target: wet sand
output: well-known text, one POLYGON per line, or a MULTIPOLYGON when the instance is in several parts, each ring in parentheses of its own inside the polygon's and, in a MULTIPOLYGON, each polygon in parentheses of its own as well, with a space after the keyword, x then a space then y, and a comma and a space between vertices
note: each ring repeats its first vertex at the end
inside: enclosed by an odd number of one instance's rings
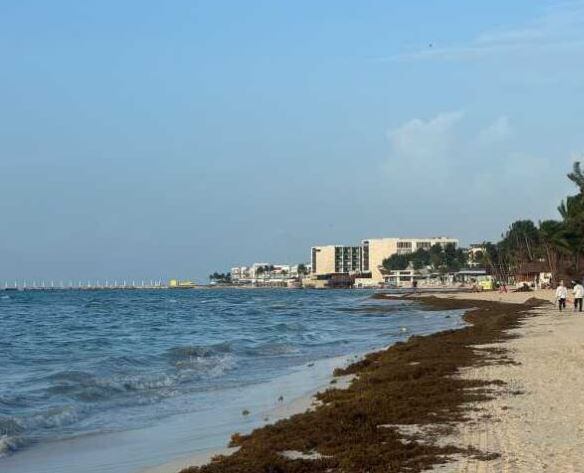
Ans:
MULTIPOLYGON (((560 316, 553 307, 553 290, 525 293, 450 293, 405 295, 425 305, 430 310, 468 309, 465 315, 468 326, 427 336, 414 336, 385 350, 369 354, 362 360, 336 371, 336 375, 356 377, 348 386, 336 386, 315 396, 320 405, 315 408, 312 392, 261 413, 277 423, 258 428, 248 435, 232 435, 231 448, 202 450, 190 455, 176 456, 176 460, 140 470, 144 473, 233 473, 267 471, 277 473, 353 471, 385 472, 389 471, 428 472, 584 472, 584 405, 580 401, 584 386, 581 368, 584 352, 584 316, 567 312, 560 316)), ((182 419, 180 429, 196 429, 189 419, 182 419)), ((381 293, 378 298, 395 298, 381 293)), ((49 471, 40 467, 29 471, 49 471)))
MULTIPOLYGON (((316 393, 327 389, 331 386, 330 382, 334 379, 335 386, 340 389, 344 389, 348 387, 353 377, 348 375, 333 378, 331 372, 326 384, 320 386, 309 393, 261 413, 267 418, 274 422, 281 419, 285 419, 297 414, 303 413, 313 409, 318 406, 318 402, 315 397, 316 393)), ((230 455, 238 451, 237 447, 228 448, 214 448, 199 452, 192 455, 185 456, 157 466, 144 469, 139 473, 175 473, 183 469, 194 466, 202 466, 209 463, 213 457, 220 455, 230 455)))
POLYGON ((248 431, 270 422, 304 411, 311 406, 313 394, 330 386, 333 370, 338 367, 345 367, 354 359, 353 355, 315 361, 311 366, 301 367, 290 374, 275 378, 266 383, 235 389, 221 410, 200 410, 172 417, 140 429, 87 435, 40 444, 2 460, 0 468, 1 473, 75 473, 81 471, 88 473, 120 473, 165 472, 174 473, 188 465, 206 463, 213 455, 229 452, 218 447, 225 446, 233 430, 248 431), (245 408, 251 413, 246 416, 241 415, 245 408), (284 400, 277 400, 283 394, 284 400))

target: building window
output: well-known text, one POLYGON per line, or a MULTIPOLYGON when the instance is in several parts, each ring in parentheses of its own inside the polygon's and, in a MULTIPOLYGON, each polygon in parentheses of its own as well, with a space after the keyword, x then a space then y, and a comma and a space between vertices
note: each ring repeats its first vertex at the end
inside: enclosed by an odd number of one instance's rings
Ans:
POLYGON ((397 242, 397 248, 400 249, 411 249, 412 247, 412 243, 410 242, 397 242))
POLYGON ((416 243, 417 250, 418 249, 422 249, 426 250, 430 249, 432 245, 431 242, 427 241, 420 241, 416 243))
POLYGON ((368 242, 364 242, 362 250, 362 270, 365 271, 369 271, 369 242, 367 241, 368 242))
POLYGON ((317 253, 320 252, 320 249, 314 248, 312 250, 312 256, 311 267, 312 273, 316 273, 317 271, 317 253))

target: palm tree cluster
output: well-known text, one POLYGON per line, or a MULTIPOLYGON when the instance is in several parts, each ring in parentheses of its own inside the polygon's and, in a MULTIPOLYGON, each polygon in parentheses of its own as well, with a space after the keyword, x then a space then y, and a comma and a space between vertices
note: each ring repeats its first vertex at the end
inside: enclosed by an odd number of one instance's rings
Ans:
POLYGON ((231 282, 231 274, 229 273, 221 273, 215 272, 209 275, 209 279, 213 282, 227 284, 231 282))
POLYGON ((560 203, 558 209, 561 219, 540 221, 537 226, 530 220, 518 220, 511 224, 498 243, 485 242, 482 261, 498 279, 505 280, 531 263, 538 263, 547 269, 555 280, 563 278, 580 278, 582 274, 582 256, 584 252, 584 176, 580 163, 576 162, 573 166, 573 170, 567 176, 578 188, 578 193, 568 197, 560 203))

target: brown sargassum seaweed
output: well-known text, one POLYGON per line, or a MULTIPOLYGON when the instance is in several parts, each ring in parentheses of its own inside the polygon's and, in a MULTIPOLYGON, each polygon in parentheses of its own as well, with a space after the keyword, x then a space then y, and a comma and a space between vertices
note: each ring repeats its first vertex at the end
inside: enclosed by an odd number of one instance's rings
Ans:
POLYGON ((489 453, 466 450, 437 443, 438 438, 452 429, 452 423, 464 421, 468 404, 493 397, 493 390, 501 381, 471 381, 455 376, 459 369, 473 365, 510 362, 501 350, 479 349, 475 347, 501 341, 509 337, 506 330, 516 327, 528 310, 540 302, 533 299, 522 305, 493 302, 455 300, 426 297, 415 299, 429 310, 460 309, 472 307, 464 316, 466 327, 425 336, 413 336, 406 342, 400 342, 385 350, 373 353, 343 370, 337 370, 336 375, 353 374, 357 376, 347 390, 330 389, 316 396, 323 403, 318 408, 257 429, 248 435, 233 434, 231 445, 241 447, 231 456, 217 456, 207 466, 186 468, 180 473, 241 473, 368 472, 420 472, 434 465, 448 461, 448 456, 456 453, 481 457, 489 453), (296 451, 308 454, 320 453, 319 459, 287 458, 281 454, 285 451, 296 451), (418 428, 407 434, 397 426, 403 425, 434 426, 430 429, 418 428))

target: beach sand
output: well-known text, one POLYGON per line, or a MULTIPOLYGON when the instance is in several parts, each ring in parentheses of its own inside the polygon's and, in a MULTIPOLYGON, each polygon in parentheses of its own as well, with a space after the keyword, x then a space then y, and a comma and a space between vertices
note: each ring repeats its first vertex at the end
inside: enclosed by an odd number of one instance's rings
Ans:
MULTIPOLYGON (((469 309, 463 318, 470 324, 461 329, 447 331, 427 336, 413 336, 406 342, 398 343, 385 350, 371 354, 336 374, 353 374, 357 376, 348 389, 329 391, 319 396, 322 405, 316 409, 256 430, 249 435, 235 436, 231 444, 240 447, 239 451, 203 466, 186 468, 182 473, 233 473, 262 471, 293 472, 367 471, 374 473, 393 471, 419 472, 453 459, 456 453, 478 458, 483 456, 480 451, 448 445, 443 442, 445 435, 455 433, 454 424, 467 418, 468 403, 489 399, 497 382, 477 382, 459 377, 460 369, 476 367, 498 356, 493 350, 476 350, 474 345, 499 343, 508 338, 506 331, 518 327, 519 321, 527 315, 529 310, 542 302, 531 300, 533 293, 510 295, 516 304, 498 303, 499 295, 473 294, 461 294, 472 300, 459 300, 460 294, 440 294, 440 298, 427 296, 418 300, 430 311, 437 311, 436 317, 451 317, 442 311, 469 309)), ((378 294, 377 299, 395 299, 395 295, 378 294)))
POLYGON ((530 299, 535 298, 544 301, 554 302, 555 298, 555 290, 543 289, 527 292, 512 292, 502 293, 497 291, 471 292, 434 292, 425 294, 421 291, 412 297, 426 297, 429 295, 436 298, 445 299, 470 301, 474 300, 486 302, 498 302, 519 304, 523 304, 530 299))
MULTIPOLYGON (((581 400, 584 389, 584 315, 574 313, 569 310, 560 314, 553 305, 554 291, 542 290, 529 292, 440 293, 429 298, 423 294, 410 295, 431 306, 476 308, 473 322, 498 310, 514 311, 512 304, 517 308, 518 320, 487 328, 502 335, 495 343, 478 343, 468 346, 478 354, 469 364, 464 357, 449 377, 460 384, 463 396, 453 388, 451 400, 444 400, 446 411, 453 413, 432 424, 419 415, 423 422, 399 422, 377 425, 377 429, 392 429, 401 436, 400 442, 414 446, 413 462, 394 466, 408 465, 408 471, 421 471, 451 473, 489 473, 584 472, 584 404, 581 400), (424 469, 416 460, 424 447, 441 449, 424 451, 420 458, 433 456, 434 467, 424 469)), ((198 466, 206 464, 214 453, 236 453, 237 448, 188 458, 150 470, 146 473, 171 473, 187 465, 198 466)), ((309 461, 311 455, 322 460, 314 463, 315 471, 328 470, 322 462, 332 462, 332 456, 319 456, 317 448, 302 457, 300 450, 297 457, 285 455, 287 459, 309 461)), ((281 418, 304 410, 312 404, 311 397, 304 397, 295 405, 273 417, 281 418)), ((373 464, 371 471, 385 471, 384 466, 370 460, 377 454, 372 448, 369 459, 366 454, 352 466, 373 464)), ((226 471, 238 471, 237 462, 221 463, 208 471, 221 471, 224 464, 226 471)), ((422 346, 436 338, 451 343, 460 343, 458 334, 452 340, 445 336, 423 337, 422 346)), ((372 354, 373 363, 393 363, 391 356, 384 361, 383 355, 372 354)), ((412 348, 406 350, 423 360, 415 339, 412 348)), ((363 377, 371 368, 365 365, 356 367, 355 372, 363 377)), ((273 459, 282 471, 288 471, 291 464, 273 459)), ((393 349, 394 357, 403 357, 405 347, 393 349)), ((250 459, 241 462, 242 471, 250 471, 250 459)), ((286 424, 285 429, 294 431, 299 421, 286 424)), ((480 341, 484 336, 471 330, 468 334, 480 341)), ((242 443, 253 453, 252 440, 242 443)), ((399 418, 402 414, 394 413, 387 416, 399 418)), ((374 368, 373 377, 380 377, 374 368)), ((416 360, 408 365, 420 365, 416 360)), ((265 455, 261 448, 257 452, 265 455)))
MULTIPOLYGON (((560 314, 553 305, 549 304, 531 310, 531 316, 523 320, 520 327, 509 332, 517 337, 491 347, 507 349, 506 355, 513 363, 488 365, 463 369, 460 374, 463 378, 473 380, 502 380, 505 384, 500 387, 493 400, 469 405, 469 421, 458 424, 454 435, 442 439, 443 443, 475 448, 499 456, 492 459, 479 459, 461 455, 452 463, 435 468, 431 471, 451 473, 474 472, 478 473, 499 472, 527 473, 550 472, 558 473, 584 472, 584 316, 569 310, 560 314)), ((514 293, 500 296, 497 292, 463 296, 486 300, 500 297, 507 302, 520 302, 535 293, 514 293)), ((553 300, 553 291, 538 291, 537 297, 549 301, 553 300)))

